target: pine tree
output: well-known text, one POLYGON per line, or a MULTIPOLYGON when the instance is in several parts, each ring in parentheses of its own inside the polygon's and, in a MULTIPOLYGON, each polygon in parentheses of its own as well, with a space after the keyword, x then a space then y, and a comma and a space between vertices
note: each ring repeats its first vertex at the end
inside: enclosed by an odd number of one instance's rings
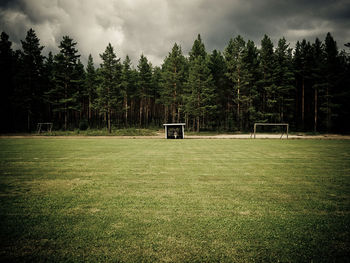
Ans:
POLYGON ((200 57, 202 57, 202 59, 205 59, 207 55, 204 44, 202 41, 200 34, 199 33, 196 40, 195 40, 191 50, 189 53, 189 61, 191 62, 197 58, 200 57))
POLYGON ((290 122, 293 120, 294 106, 294 81, 295 83, 292 61, 292 51, 287 43, 285 38, 283 38, 278 41, 278 45, 275 52, 275 64, 273 76, 276 87, 276 100, 277 98, 276 107, 274 110, 279 115, 277 119, 278 122, 290 122))
POLYGON ((152 85, 151 83, 152 89, 152 95, 151 93, 152 101, 151 109, 152 115, 152 124, 159 127, 164 120, 164 117, 162 113, 164 112, 164 106, 161 101, 162 101, 161 97, 162 87, 162 70, 159 66, 155 66, 153 69, 152 78, 152 85))
POLYGON ((346 48, 346 52, 344 49, 340 54, 340 58, 342 66, 342 71, 340 77, 341 81, 340 82, 340 89, 338 95, 337 104, 339 105, 338 112, 338 116, 335 123, 337 128, 337 132, 346 133, 350 133, 350 122, 348 121, 350 118, 350 103, 348 103, 350 100, 350 88, 349 90, 350 84, 350 52, 349 54, 350 43, 344 44, 346 48))
POLYGON ((98 84, 97 79, 97 74, 96 70, 94 66, 93 58, 91 54, 89 54, 88 61, 86 68, 85 86, 86 86, 87 93, 88 99, 88 121, 90 126, 92 125, 93 119, 93 110, 97 96, 97 88, 98 84))
POLYGON ((132 94, 132 85, 133 87, 132 79, 133 79, 131 67, 131 61, 128 55, 127 55, 122 65, 121 86, 121 93, 123 97, 123 105, 124 119, 125 127, 129 126, 128 125, 128 121, 129 103, 130 97, 132 94))
POLYGON ((313 107, 314 109, 313 116, 314 114, 313 123, 313 131, 316 132, 318 131, 319 123, 319 117, 321 116, 319 110, 321 104, 322 106, 325 93, 325 83, 324 78, 325 70, 324 66, 325 62, 324 46, 322 42, 317 38, 312 46, 312 51, 313 58, 311 71, 312 73, 313 86, 312 87, 314 91, 313 107))
POLYGON ((257 107, 259 104, 259 96, 257 88, 257 83, 259 79, 259 70, 258 51, 253 41, 248 40, 248 41, 242 55, 242 78, 241 85, 243 89, 241 93, 242 109, 243 126, 244 130, 249 131, 253 126, 254 122, 256 122, 259 118, 257 107))
POLYGON ((238 36, 234 39, 230 39, 229 43, 225 50, 225 56, 227 68, 227 72, 226 75, 230 82, 232 88, 233 96, 233 101, 236 106, 236 112, 235 110, 237 128, 240 130, 242 129, 242 120, 241 103, 242 103, 241 99, 242 73, 242 58, 245 47, 245 42, 241 36, 238 36))
MULTIPOLYGON (((81 63, 80 59, 78 59, 77 64, 74 70, 73 78, 72 83, 75 87, 76 93, 74 94, 75 96, 75 101, 77 101, 77 113, 79 113, 79 121, 82 122, 86 122, 86 120, 88 116, 88 90, 85 84, 86 74, 84 67, 85 66, 81 63)), ((76 114, 76 119, 77 121, 78 117, 76 114)))
POLYGON ((113 48, 111 44, 109 43, 105 50, 104 54, 100 54, 102 61, 100 72, 101 83, 98 89, 98 94, 97 105, 101 114, 106 114, 108 132, 111 133, 112 129, 111 123, 112 113, 112 109, 116 110, 121 102, 120 98, 121 96, 120 92, 121 74, 121 70, 120 59, 117 59, 116 55, 113 48))
POLYGON ((230 91, 227 77, 225 76, 226 72, 226 63, 224 58, 220 51, 214 50, 213 51, 209 58, 209 62, 208 66, 210 70, 210 72, 213 77, 213 82, 215 90, 216 98, 215 104, 217 105, 217 109, 214 120, 216 128, 220 128, 220 126, 224 126, 227 130, 227 123, 228 117, 227 110, 227 106, 229 102, 228 100, 230 97, 230 91))
POLYGON ((276 122, 278 114, 274 111, 277 103, 276 92, 276 86, 273 79, 273 73, 275 65, 275 59, 272 40, 266 35, 264 35, 261 44, 259 60, 259 67, 261 78, 258 83, 259 91, 261 97, 261 101, 259 107, 259 111, 261 112, 260 121, 265 122, 276 122))
POLYGON ((325 104, 322 108, 326 113, 326 128, 329 132, 333 127, 333 120, 337 117, 336 108, 338 108, 337 100, 337 96, 339 84, 341 68, 338 49, 336 41, 333 38, 330 33, 327 33, 325 40, 325 76, 326 80, 325 87, 326 93, 325 97, 326 99, 325 104))
POLYGON ((168 115, 170 115, 170 119, 173 123, 180 122, 181 116, 181 110, 183 103, 182 99, 183 97, 183 89, 185 81, 185 74, 186 62, 185 58, 182 53, 181 49, 182 48, 175 43, 172 50, 169 54, 165 59, 162 68, 162 91, 161 89, 162 102, 165 107, 165 118, 164 122, 168 122, 168 115))
POLYGON ((76 73, 76 68, 78 64, 78 59, 81 55, 78 55, 78 51, 75 47, 77 43, 73 41, 73 39, 68 36, 64 36, 59 46, 60 52, 54 57, 55 77, 55 86, 50 92, 53 96, 55 101, 51 101, 54 106, 54 111, 61 115, 63 114, 64 120, 64 129, 67 130, 68 128, 68 123, 69 119, 74 112, 79 110, 80 106, 77 100, 77 94, 78 92, 76 82, 81 78, 76 73))
POLYGON ((199 131, 201 127, 208 126, 207 119, 216 111, 215 98, 215 89, 209 67, 208 68, 209 60, 204 45, 199 34, 198 37, 194 42, 193 46, 190 53, 189 74, 187 84, 187 91, 185 97, 185 104, 186 102, 185 113, 189 116, 185 119, 192 118, 193 129, 199 131))
POLYGON ((27 118, 27 130, 31 131, 34 121, 40 119, 42 111, 43 99, 43 64, 44 58, 41 53, 44 47, 40 45, 40 41, 36 35, 35 31, 33 29, 29 29, 26 36, 25 40, 21 42, 23 51, 20 58, 21 62, 21 66, 19 75, 21 80, 21 82, 16 91, 16 96, 17 104, 26 114, 27 118))
POLYGON ((152 66, 148 61, 146 57, 142 54, 139 61, 137 68, 138 68, 138 80, 137 84, 138 90, 138 96, 140 101, 139 108, 139 126, 142 127, 144 123, 146 127, 148 126, 148 122, 150 110, 150 98, 152 79, 152 66))
POLYGON ((297 112, 300 117, 299 122, 301 121, 301 125, 299 125, 303 130, 307 129, 306 125, 309 114, 309 111, 307 111, 306 105, 308 105, 309 98, 313 96, 309 94, 313 93, 312 92, 311 84, 312 76, 311 70, 312 58, 312 48, 311 44, 304 39, 301 43, 297 42, 296 48, 294 56, 294 61, 296 84, 298 100, 296 105, 300 105, 297 110, 297 112))
POLYGON ((44 62, 44 87, 45 87, 43 95, 45 106, 46 104, 46 116, 47 120, 52 121, 53 119, 53 107, 52 102, 56 100, 53 93, 55 85, 55 72, 54 57, 51 51, 49 53, 44 62))

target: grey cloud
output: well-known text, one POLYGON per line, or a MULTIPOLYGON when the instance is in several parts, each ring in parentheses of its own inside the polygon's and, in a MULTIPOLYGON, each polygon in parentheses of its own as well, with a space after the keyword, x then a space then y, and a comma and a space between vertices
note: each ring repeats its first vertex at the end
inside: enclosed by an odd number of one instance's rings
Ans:
POLYGON ((242 7, 232 5, 230 11, 224 14, 216 25, 216 29, 212 30, 210 42, 214 45, 222 49, 226 44, 219 41, 218 39, 226 39, 228 34, 231 38, 239 34, 246 38, 254 41, 259 44, 264 34, 268 34, 276 44, 278 39, 285 36, 292 45, 298 40, 305 38, 313 40, 317 36, 323 39, 329 30, 342 43, 348 35, 349 12, 343 10, 350 9, 345 1, 333 1, 333 5, 328 1, 318 1, 251 1, 242 7), (338 23, 341 18, 343 23, 338 23))
POLYGON ((0 7, 7 8, 14 8, 20 6, 20 1, 18 0, 1 0, 0 7))

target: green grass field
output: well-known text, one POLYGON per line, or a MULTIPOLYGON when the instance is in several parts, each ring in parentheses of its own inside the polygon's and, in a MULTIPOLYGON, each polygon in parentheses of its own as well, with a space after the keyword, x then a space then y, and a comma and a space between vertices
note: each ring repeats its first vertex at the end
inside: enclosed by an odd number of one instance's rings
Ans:
POLYGON ((0 261, 11 262, 212 262, 340 262, 349 260, 350 247, 350 141, 329 140, 210 140, 118 139, 89 139, 79 138, 55 139, 0 139, 0 261))

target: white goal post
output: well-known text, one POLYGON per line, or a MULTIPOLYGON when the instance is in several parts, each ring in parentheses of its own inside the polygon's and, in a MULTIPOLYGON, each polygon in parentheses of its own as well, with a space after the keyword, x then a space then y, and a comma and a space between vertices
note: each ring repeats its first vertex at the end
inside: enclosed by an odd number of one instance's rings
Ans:
POLYGON ((38 134, 42 132, 42 131, 46 131, 51 133, 53 125, 53 123, 49 122, 45 123, 37 123, 37 132, 38 134))
MULTIPOLYGON (((286 126, 286 137, 288 140, 289 124, 287 123, 255 123, 254 126, 254 140, 256 137, 256 127, 259 126, 286 126)), ((282 138, 284 134, 284 132, 283 130, 280 138, 282 138)))

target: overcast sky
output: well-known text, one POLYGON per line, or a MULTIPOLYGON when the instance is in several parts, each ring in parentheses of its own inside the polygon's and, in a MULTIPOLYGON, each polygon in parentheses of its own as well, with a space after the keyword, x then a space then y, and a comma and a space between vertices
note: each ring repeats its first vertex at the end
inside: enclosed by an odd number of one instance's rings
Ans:
POLYGON ((57 52, 59 43, 64 35, 68 35, 75 40, 84 64, 88 55, 92 54, 96 64, 100 63, 99 53, 103 53, 109 42, 114 46, 117 56, 123 59, 128 54, 131 58, 135 67, 142 52, 155 65, 160 65, 176 41, 181 46, 186 56, 199 32, 209 53, 215 49, 223 51, 231 37, 235 37, 239 34, 243 36, 245 40, 251 39, 259 46, 262 38, 265 33, 277 44, 278 39, 284 36, 293 48, 296 41, 304 38, 311 41, 318 37, 323 41, 327 32, 331 32, 338 44, 339 48, 343 49, 345 43, 350 42, 350 5, 349 0, 197 0, 0 0, 0 31, 4 31, 9 35, 15 49, 20 48, 20 40, 25 38, 26 33, 31 27, 35 30, 41 42, 45 46, 44 55, 50 51, 57 52))

